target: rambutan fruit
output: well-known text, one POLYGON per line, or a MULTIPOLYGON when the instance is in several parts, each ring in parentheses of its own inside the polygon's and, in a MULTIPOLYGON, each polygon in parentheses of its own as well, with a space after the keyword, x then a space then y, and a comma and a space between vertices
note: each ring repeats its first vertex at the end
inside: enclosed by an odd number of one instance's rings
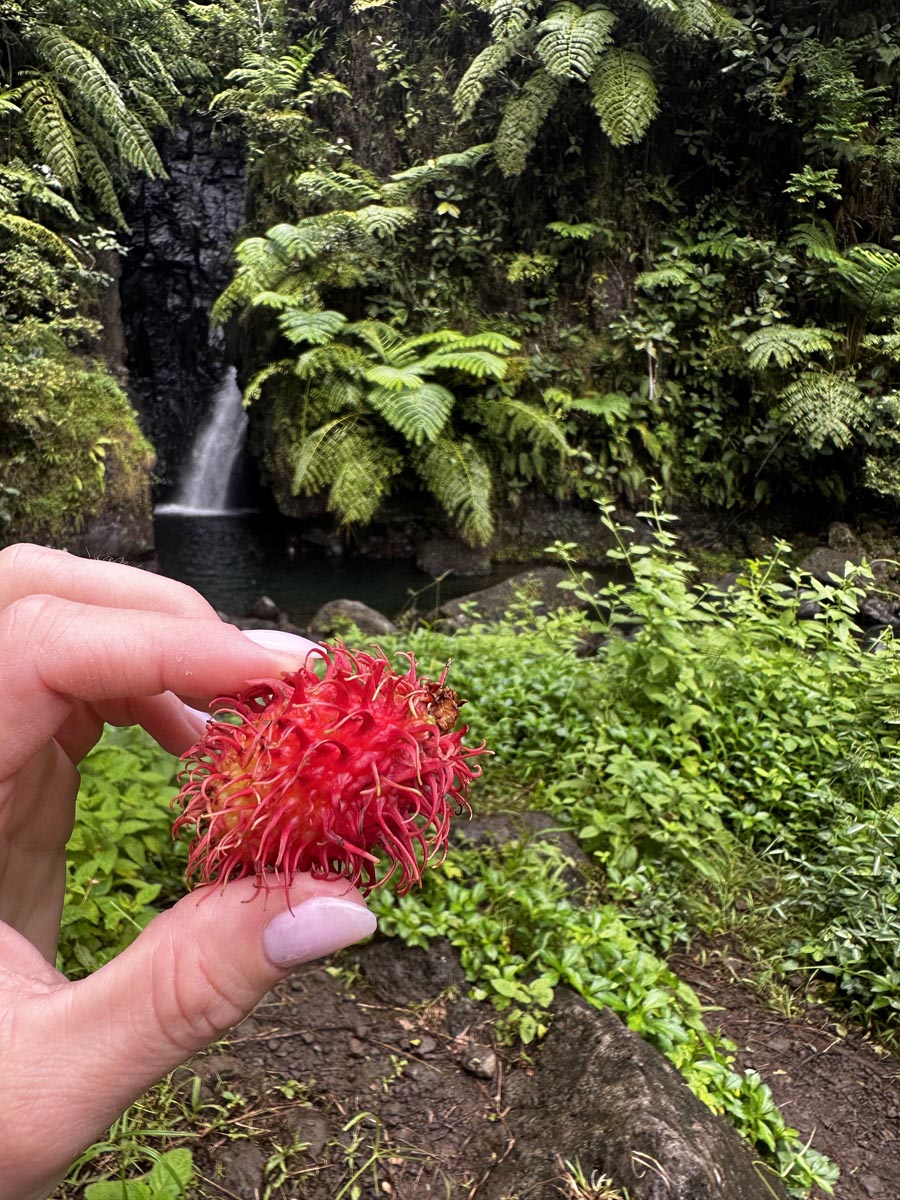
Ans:
POLYGON ((397 873, 400 893, 420 881, 423 868, 445 854, 452 810, 468 810, 468 784, 481 771, 470 761, 486 749, 461 744, 468 727, 454 730, 462 702, 445 683, 446 669, 438 682, 419 678, 413 656, 405 673, 396 672, 383 652, 373 655, 336 644, 313 654, 305 666, 279 680, 256 680, 237 696, 218 698, 212 706, 216 714, 199 741, 185 755, 174 832, 191 832, 187 878, 210 884, 254 874, 267 891, 274 881, 286 888, 298 871, 322 878, 344 878, 366 892, 397 873), (376 868, 383 857, 390 869, 380 879, 376 868))

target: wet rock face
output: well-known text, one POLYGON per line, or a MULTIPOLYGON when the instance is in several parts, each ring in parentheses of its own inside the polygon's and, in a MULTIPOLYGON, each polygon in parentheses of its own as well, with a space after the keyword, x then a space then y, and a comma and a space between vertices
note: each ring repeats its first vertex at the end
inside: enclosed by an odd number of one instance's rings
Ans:
POLYGON ((237 144, 212 144, 210 121, 194 117, 166 138, 160 148, 170 178, 140 181, 127 214, 131 231, 123 264, 120 287, 131 392, 144 429, 158 454, 157 474, 163 485, 173 483, 204 411, 209 395, 221 377, 225 343, 221 331, 210 330, 209 315, 213 302, 228 281, 230 257, 245 211, 245 177, 243 155, 237 144))

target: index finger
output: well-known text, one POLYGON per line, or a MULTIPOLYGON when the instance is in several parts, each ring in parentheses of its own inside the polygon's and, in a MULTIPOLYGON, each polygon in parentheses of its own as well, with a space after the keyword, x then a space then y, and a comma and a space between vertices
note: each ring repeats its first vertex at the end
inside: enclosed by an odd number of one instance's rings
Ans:
POLYGON ((216 616, 215 610, 199 593, 189 586, 138 568, 117 563, 81 558, 67 552, 33 544, 21 543, 0 550, 0 609, 30 594, 54 595, 64 599, 103 606, 151 610, 189 617, 210 618, 216 616))
POLYGON ((251 679, 281 675, 301 666, 306 657, 266 650, 217 618, 202 620, 162 613, 119 609, 78 603, 53 596, 32 595, 13 602, 0 613, 0 727, 15 733, 0 743, 0 779, 20 768, 62 726, 77 701, 95 703, 171 693, 204 704, 216 696, 237 691, 251 679))

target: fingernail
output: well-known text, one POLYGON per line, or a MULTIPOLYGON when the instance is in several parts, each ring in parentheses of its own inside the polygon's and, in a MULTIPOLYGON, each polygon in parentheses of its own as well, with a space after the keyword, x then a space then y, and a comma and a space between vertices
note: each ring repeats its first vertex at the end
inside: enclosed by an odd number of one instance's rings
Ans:
POLYGON ((352 901, 321 896, 311 898, 276 916, 264 929, 262 938, 263 950, 270 962, 279 967, 290 967, 328 955, 368 937, 375 932, 377 924, 375 916, 365 907, 352 901))
POLYGON ((265 648, 281 654, 303 659, 312 651, 322 650, 317 644, 304 637, 283 630, 271 629, 261 629, 259 630, 243 630, 244 636, 255 643, 265 648))
POLYGON ((211 718, 208 712, 201 710, 195 709, 187 705, 183 705, 183 715, 190 725, 195 729, 197 738, 201 738, 205 734, 207 725, 211 718))

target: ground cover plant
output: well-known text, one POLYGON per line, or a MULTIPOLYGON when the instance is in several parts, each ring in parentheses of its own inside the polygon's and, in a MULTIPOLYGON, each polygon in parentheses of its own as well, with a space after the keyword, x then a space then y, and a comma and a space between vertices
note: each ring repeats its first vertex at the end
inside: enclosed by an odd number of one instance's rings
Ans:
MULTIPOLYGON (((592 602, 588 611, 538 617, 525 599, 499 625, 476 625, 450 637, 424 627, 401 638, 425 672, 438 672, 452 654, 454 682, 470 699, 466 714, 474 737, 488 736, 495 752, 472 799, 477 809, 542 810, 577 839, 592 863, 585 893, 571 893, 560 854, 545 842, 515 841, 500 850, 458 846, 419 888, 399 898, 388 889, 372 897, 383 931, 415 946, 441 935, 454 943, 476 996, 493 1002, 503 1036, 533 1047, 547 1027, 555 989, 565 983, 597 1007, 607 1005, 669 1057, 709 1107, 726 1114, 799 1196, 834 1179, 832 1166, 805 1146, 775 1106, 764 1079, 733 1070, 733 1046, 707 1032, 696 995, 667 968, 664 954, 699 930, 732 932, 776 979, 801 971, 817 994, 890 1042, 890 1019, 900 1008, 900 973, 896 945, 900 690, 891 640, 874 653, 862 647, 853 617, 861 588, 872 585, 859 571, 831 587, 799 581, 789 569, 789 547, 777 543, 770 558, 747 562, 735 588, 723 596, 692 584, 692 572, 660 514, 649 514, 657 529, 655 545, 622 546, 633 580, 599 589, 573 566, 573 588, 592 602), (576 655, 581 636, 600 627, 609 639, 594 658, 576 655), (798 609, 813 597, 817 606, 812 620, 798 620, 798 609)), ((131 731, 111 733, 87 763, 85 802, 76 828, 61 956, 68 968, 93 967, 122 946, 165 897, 178 893, 184 855, 168 841, 174 766, 131 731)))

